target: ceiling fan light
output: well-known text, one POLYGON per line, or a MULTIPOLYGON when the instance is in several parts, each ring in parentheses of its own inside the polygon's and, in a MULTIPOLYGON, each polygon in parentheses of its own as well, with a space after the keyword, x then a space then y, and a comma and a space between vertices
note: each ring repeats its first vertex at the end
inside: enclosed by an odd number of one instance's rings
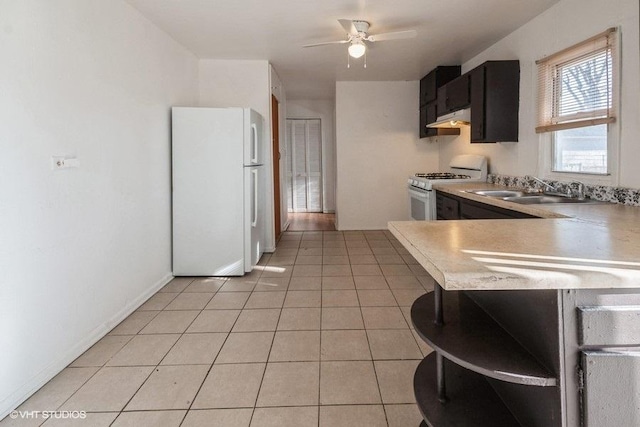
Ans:
POLYGON ((358 42, 354 42, 349 46, 348 51, 349 55, 354 58, 359 58, 363 56, 366 50, 366 45, 360 41, 356 41, 358 42))

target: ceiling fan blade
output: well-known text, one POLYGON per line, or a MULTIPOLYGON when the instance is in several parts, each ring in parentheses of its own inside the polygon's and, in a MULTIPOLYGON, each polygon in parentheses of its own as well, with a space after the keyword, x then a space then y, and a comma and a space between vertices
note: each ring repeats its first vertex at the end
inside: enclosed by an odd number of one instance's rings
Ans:
POLYGON ((346 19, 339 19, 338 21, 347 33, 348 34, 353 35, 357 34, 357 30, 354 25, 352 20, 346 19))
POLYGON ((349 43, 349 41, 347 40, 341 40, 339 41, 322 42, 318 43, 304 45, 301 47, 305 47, 305 48, 309 47, 313 47, 325 45, 334 44, 340 44, 349 43))
POLYGON ((379 41, 392 40, 414 38, 418 35, 416 30, 407 30, 405 31, 393 32, 385 33, 374 35, 370 35, 365 39, 368 41, 375 42, 379 41))

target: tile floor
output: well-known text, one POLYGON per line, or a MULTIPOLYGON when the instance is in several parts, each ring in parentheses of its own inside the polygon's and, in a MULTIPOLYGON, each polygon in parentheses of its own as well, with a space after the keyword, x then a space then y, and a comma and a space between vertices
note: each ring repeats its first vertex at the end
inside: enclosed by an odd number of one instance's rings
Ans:
POLYGON ((88 412, 84 420, 12 420, 7 417, 0 426, 9 426, 180 426, 279 426, 418 426, 421 418, 413 399, 412 377, 419 360, 431 351, 412 330, 408 312, 414 299, 433 288, 433 280, 388 231, 340 232, 285 232, 274 253, 265 255, 253 273, 240 278, 176 278, 24 403, 19 410, 75 410, 88 412))

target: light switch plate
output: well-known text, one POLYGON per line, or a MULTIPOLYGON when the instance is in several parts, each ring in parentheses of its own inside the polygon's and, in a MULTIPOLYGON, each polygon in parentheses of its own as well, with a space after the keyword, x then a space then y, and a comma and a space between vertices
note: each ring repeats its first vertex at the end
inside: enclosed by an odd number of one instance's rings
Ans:
POLYGON ((55 170, 73 168, 79 168, 79 160, 76 158, 69 158, 62 156, 51 156, 52 164, 52 169, 55 170))

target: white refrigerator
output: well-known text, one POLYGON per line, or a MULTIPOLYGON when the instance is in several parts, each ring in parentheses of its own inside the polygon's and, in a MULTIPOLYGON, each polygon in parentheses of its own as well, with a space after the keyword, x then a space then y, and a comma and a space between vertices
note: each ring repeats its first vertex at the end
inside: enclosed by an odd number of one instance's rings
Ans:
POLYGON ((263 161, 265 152, 262 142, 263 118, 259 113, 247 108, 218 108, 172 107, 172 164, 173 274, 177 276, 240 276, 249 271, 257 264, 263 252, 264 205, 265 181, 263 161))

